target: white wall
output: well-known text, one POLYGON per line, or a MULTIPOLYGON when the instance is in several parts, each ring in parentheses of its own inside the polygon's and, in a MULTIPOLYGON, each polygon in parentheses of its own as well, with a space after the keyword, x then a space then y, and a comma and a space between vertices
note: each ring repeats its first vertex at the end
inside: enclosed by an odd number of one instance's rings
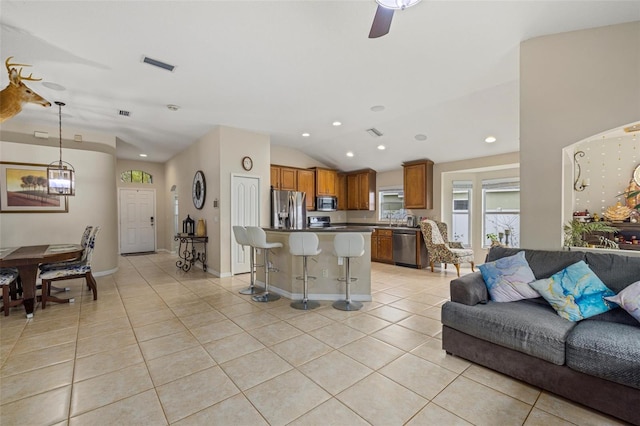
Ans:
POLYGON ((562 209, 566 204, 562 199, 563 166, 563 148, 609 129, 613 129, 640 119, 640 21, 537 38, 521 43, 520 74, 520 100, 521 228, 521 247, 556 250, 562 246, 562 209))
MULTIPOLYGON (((115 173, 115 160, 114 153, 97 152, 74 149, 63 149, 63 160, 72 164, 76 171, 76 196, 69 198, 69 213, 0 213, 0 246, 34 245, 58 243, 79 242, 86 225, 99 225, 103 228, 97 238, 92 267, 96 274, 115 270, 118 264, 117 213, 116 187, 113 177, 115 173)), ((48 164, 59 158, 59 151, 57 147, 8 142, 2 141, 0 145, 0 160, 5 161, 29 163, 48 164)))

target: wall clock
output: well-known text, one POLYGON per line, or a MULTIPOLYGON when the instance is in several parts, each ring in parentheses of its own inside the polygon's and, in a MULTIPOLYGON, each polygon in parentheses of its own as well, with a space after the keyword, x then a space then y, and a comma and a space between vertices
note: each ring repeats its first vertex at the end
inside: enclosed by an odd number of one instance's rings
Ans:
POLYGON ((252 157, 246 156, 242 158, 242 164, 243 168, 247 171, 249 171, 251 170, 253 166, 253 162, 251 158, 252 157))
POLYGON ((199 170, 195 174, 193 182, 192 193, 192 197, 194 205, 197 209, 202 209, 204 205, 205 198, 206 192, 206 185, 205 178, 203 172, 199 170))

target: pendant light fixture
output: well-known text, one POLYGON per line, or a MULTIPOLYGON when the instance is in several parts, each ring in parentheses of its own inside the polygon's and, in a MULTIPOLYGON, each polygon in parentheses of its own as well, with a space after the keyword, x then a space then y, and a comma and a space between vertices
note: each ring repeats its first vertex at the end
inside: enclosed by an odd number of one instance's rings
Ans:
POLYGON ((60 154, 58 162, 51 162, 47 168, 48 188, 48 194, 64 196, 75 196, 75 169, 70 163, 62 161, 62 135, 61 110, 62 106, 65 106, 65 103, 58 101, 54 102, 59 108, 59 149, 60 154))

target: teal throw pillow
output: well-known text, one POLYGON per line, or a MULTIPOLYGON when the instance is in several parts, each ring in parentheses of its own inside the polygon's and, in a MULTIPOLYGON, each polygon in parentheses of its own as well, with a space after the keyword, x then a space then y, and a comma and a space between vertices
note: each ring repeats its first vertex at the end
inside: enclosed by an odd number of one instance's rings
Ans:
POLYGON ((615 295, 593 272, 584 261, 579 261, 558 272, 549 278, 536 281, 529 284, 532 288, 536 290, 547 300, 560 316, 570 321, 578 321, 608 311, 616 306, 604 298, 615 295))
POLYGON ((535 277, 525 257, 525 252, 521 251, 514 255, 502 258, 492 262, 488 262, 479 266, 480 270, 492 300, 498 302, 508 302, 531 298, 536 298, 541 296, 537 292, 530 287, 528 283, 534 281, 535 277))

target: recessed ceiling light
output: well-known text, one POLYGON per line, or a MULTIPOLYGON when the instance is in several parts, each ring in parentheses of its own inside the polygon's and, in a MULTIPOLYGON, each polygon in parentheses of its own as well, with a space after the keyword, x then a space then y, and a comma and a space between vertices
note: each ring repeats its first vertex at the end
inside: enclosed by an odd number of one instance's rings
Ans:
POLYGON ((387 148, 383 145, 378 145, 377 148, 379 150, 384 150, 387 148))
POLYGON ((369 109, 374 112, 379 112, 384 110, 386 108, 382 105, 375 105, 377 106, 373 106, 369 109))
POLYGON ((140 157, 145 157, 145 158, 149 155, 145 154, 139 154, 140 157))
POLYGON ((172 104, 168 104, 167 107, 169 110, 173 111, 177 111, 181 108, 177 105, 172 104))
POLYGON ((334 121, 332 124, 332 125, 338 127, 336 126, 340 126, 343 124, 339 121, 334 121))
POLYGON ((427 136, 423 134, 416 134, 414 138, 419 141, 423 141, 427 140, 427 136))
POLYGON ((305 133, 307 132, 301 134, 303 135, 301 136, 305 137, 309 137, 310 135, 310 133, 305 133))
POLYGON ((350 151, 346 153, 346 156, 349 157, 354 157, 354 153, 350 151))
POLYGON ((492 136, 487 136, 489 137, 485 138, 485 142, 488 143, 493 143, 497 141, 496 137, 492 136))
POLYGON ((59 84, 51 82, 46 81, 42 83, 42 85, 50 89, 58 91, 63 91, 67 89, 63 86, 59 84))

